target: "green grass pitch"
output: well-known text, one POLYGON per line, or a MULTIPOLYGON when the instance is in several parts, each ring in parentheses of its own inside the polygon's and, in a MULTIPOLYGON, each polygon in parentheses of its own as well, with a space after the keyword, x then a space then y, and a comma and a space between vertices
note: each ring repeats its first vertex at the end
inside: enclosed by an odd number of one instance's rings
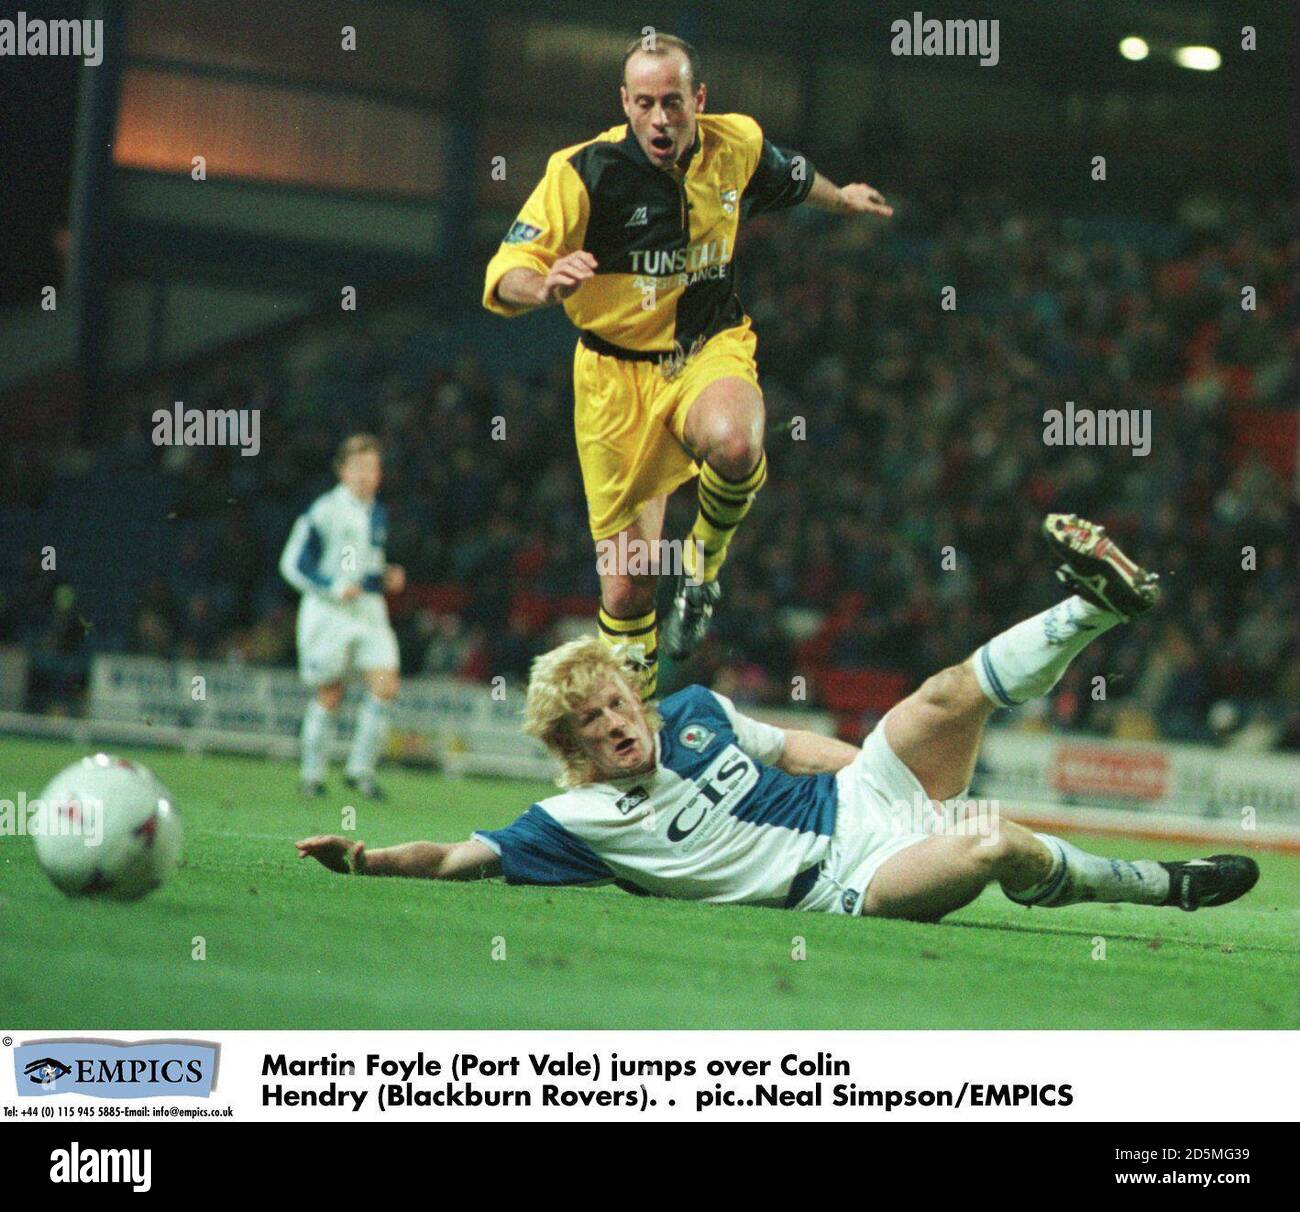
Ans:
MULTIPOLYGON (((65 898, 43 879, 27 837, 0 837, 0 1028, 134 1030, 473 1028, 629 1029, 1052 1028, 1294 1028, 1300 1025, 1300 858, 1261 854, 1261 885, 1240 903, 1195 914, 1120 905, 1024 911, 993 890, 940 925, 926 925, 634 898, 616 890, 512 888, 499 881, 466 884, 337 877, 295 855, 292 840, 316 832, 339 832, 344 788, 336 775, 330 798, 308 804, 297 798, 292 766, 251 759, 124 749, 156 770, 175 795, 186 828, 184 865, 161 891, 131 906, 65 898), (796 937, 805 940, 806 959, 792 959, 796 937), (1105 938, 1105 959, 1093 959, 1096 938, 1105 938), (207 958, 192 958, 199 937, 207 958)), ((373 846, 414 839, 460 840, 475 828, 502 825, 549 789, 542 784, 444 777, 389 769, 390 803, 357 806, 357 835, 373 846)), ((37 795, 50 775, 85 751, 69 744, 0 738, 0 798, 37 795)), ((1121 856, 1191 857, 1187 847, 1081 837, 1082 845, 1121 856)))

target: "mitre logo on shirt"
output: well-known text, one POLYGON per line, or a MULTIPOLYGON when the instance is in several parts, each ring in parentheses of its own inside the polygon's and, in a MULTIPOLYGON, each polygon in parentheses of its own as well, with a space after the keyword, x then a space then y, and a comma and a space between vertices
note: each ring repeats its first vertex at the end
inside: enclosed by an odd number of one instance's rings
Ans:
POLYGON ((644 787, 638 786, 619 798, 614 805, 621 815, 627 815, 648 799, 648 793, 644 787))

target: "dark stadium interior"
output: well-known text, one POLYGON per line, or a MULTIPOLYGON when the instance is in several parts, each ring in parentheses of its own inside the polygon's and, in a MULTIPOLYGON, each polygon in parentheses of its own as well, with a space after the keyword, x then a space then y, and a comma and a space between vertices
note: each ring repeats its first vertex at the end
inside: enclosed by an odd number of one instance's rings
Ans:
MULTIPOLYGON (((597 584, 572 436, 571 333, 558 313, 505 323, 478 306, 483 267, 551 150, 619 123, 614 63, 643 23, 680 32, 701 48, 712 108, 756 113, 770 136, 840 180, 870 180, 898 207, 890 225, 853 225, 803 211, 753 222, 739 245, 741 298, 754 319, 770 426, 802 417, 802 437, 769 435, 770 478, 725 567, 726 603, 697 672, 742 703, 788 703, 794 677, 853 734, 899 695, 1057 593, 1038 547, 1041 515, 1062 508, 1098 517, 1163 576, 1167 606, 1075 663, 1041 720, 1063 730, 1300 750, 1300 529, 1297 502, 1300 389, 1300 197, 1295 186, 1294 5, 1164 4, 964 4, 963 15, 1001 18, 1001 64, 890 57, 888 6, 767 5, 762 22, 736 22, 736 6, 585 3, 377 4, 387 18, 350 58, 333 53, 352 5, 89 4, 110 30, 105 63, 89 79, 75 63, 7 63, 3 159, 14 166, 0 335, 0 640, 29 654, 28 711, 81 713, 91 657, 105 651, 284 665, 292 663, 294 595, 275 570, 292 519, 329 483, 330 456, 342 435, 368 428, 384 441, 392 557, 408 567, 413 585, 393 605, 405 672, 522 678, 565 621, 595 615, 597 584), (178 401, 191 408, 260 408, 262 452, 153 445, 151 414, 178 401), (1093 409, 1151 409, 1152 448, 1045 446, 1043 412, 1071 400, 1093 409), (1219 72, 1124 60, 1114 48, 1139 23, 1154 48, 1200 42, 1236 49, 1247 18, 1258 28, 1258 49, 1227 52, 1219 72), (41 289, 59 288, 59 312, 42 312, 41 289), (190 157, 203 153, 210 179, 193 181, 190 157), (339 310, 344 285, 358 289, 357 310, 339 310), (494 417, 506 418, 507 440, 488 437, 494 417)), ((669 535, 685 532, 693 505, 685 493, 669 512, 669 535)))

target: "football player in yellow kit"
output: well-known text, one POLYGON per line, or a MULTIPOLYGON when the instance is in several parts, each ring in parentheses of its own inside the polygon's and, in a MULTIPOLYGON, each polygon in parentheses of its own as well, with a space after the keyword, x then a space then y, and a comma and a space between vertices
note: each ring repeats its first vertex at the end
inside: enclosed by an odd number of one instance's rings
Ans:
POLYGON ((754 359, 756 339, 736 292, 733 256, 738 228, 745 218, 805 202, 841 214, 892 215, 883 197, 866 183, 836 187, 805 160, 773 145, 748 115, 705 113, 706 94, 692 46, 660 32, 634 41, 626 50, 621 98, 628 122, 556 153, 488 266, 483 299, 486 308, 507 317, 559 302, 580 333, 574 357, 575 431, 601 581, 600 633, 611 645, 622 646, 640 671, 642 695, 654 696, 657 665, 654 557, 658 555, 668 494, 697 473, 699 511, 687 540, 665 635, 665 649, 677 660, 689 655, 705 634, 721 593, 717 578, 731 538, 766 478, 764 407, 754 359))

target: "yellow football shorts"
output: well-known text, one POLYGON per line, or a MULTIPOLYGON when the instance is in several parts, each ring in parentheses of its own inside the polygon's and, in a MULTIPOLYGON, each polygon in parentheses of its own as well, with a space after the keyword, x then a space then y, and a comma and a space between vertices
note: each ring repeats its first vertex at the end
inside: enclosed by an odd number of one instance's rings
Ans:
POLYGON ((759 387, 755 361, 756 339, 747 316, 742 324, 714 335, 670 379, 656 362, 626 360, 595 352, 579 342, 574 354, 575 432, 592 536, 597 541, 614 535, 634 522, 647 502, 672 491, 700 470, 685 447, 685 423, 690 407, 708 385, 724 377, 740 377, 759 387))

